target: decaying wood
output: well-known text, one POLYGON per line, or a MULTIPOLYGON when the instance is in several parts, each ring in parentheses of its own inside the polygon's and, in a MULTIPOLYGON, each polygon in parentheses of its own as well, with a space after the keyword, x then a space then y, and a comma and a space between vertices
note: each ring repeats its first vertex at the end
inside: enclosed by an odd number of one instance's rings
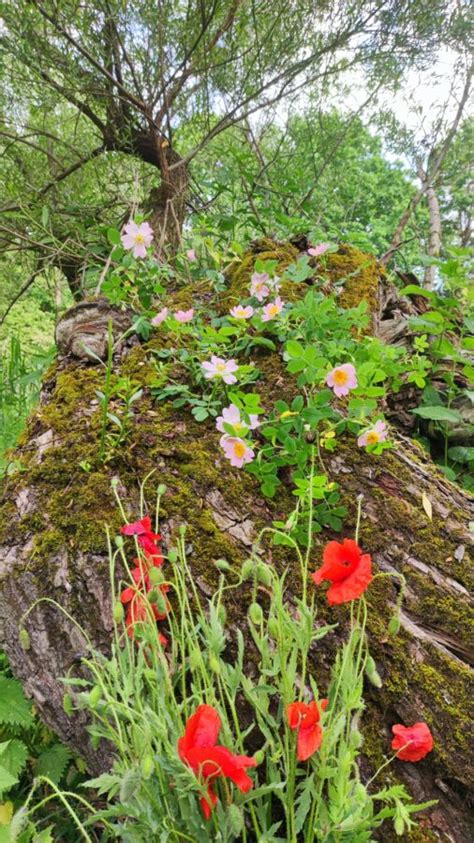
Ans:
MULTIPOLYGON (((253 477, 230 468, 217 447, 218 440, 213 423, 198 425, 186 411, 172 411, 152 400, 150 386, 154 345, 125 349, 115 363, 116 371, 142 382, 143 396, 137 406, 131 441, 104 466, 95 464, 87 473, 77 465, 81 457, 95 461, 99 433, 95 390, 103 376, 100 366, 74 356, 75 342, 63 346, 67 353, 46 378, 40 407, 33 415, 16 455, 25 462, 26 471, 8 478, 4 485, 0 542, 0 636, 12 666, 45 719, 63 739, 84 756, 93 772, 103 768, 105 756, 98 756, 87 741, 85 719, 79 715, 69 718, 63 710, 64 687, 59 678, 77 670, 78 655, 85 652, 86 642, 79 629, 50 603, 39 603, 26 622, 31 644, 26 652, 19 644, 19 621, 25 611, 40 597, 51 597, 72 614, 102 652, 108 651, 112 622, 109 578, 103 524, 119 527, 109 480, 116 476, 131 517, 138 515, 138 481, 152 468, 156 468, 158 481, 167 483, 161 531, 169 547, 180 523, 187 523, 190 539, 190 561, 204 594, 217 583, 212 561, 224 555, 237 567, 247 556, 258 529, 286 511, 288 496, 286 490, 272 502, 262 498, 253 477)), ((428 839, 471 843, 474 833, 468 802, 474 775, 468 708, 473 697, 472 606, 469 559, 472 536, 468 525, 474 518, 474 503, 465 491, 449 482, 415 443, 395 432, 395 448, 375 458, 348 441, 324 459, 326 471, 340 486, 350 511, 346 535, 353 530, 357 495, 363 495, 362 545, 371 553, 378 572, 402 571, 407 580, 400 636, 389 638, 386 627, 399 593, 396 581, 379 580, 370 593, 370 635, 372 651, 384 683, 382 689, 369 689, 362 771, 369 773, 389 746, 391 724, 427 719, 435 737, 436 750, 418 765, 395 763, 395 775, 405 781, 417 800, 439 799, 438 807, 422 820, 428 839), (432 519, 427 512, 426 500, 431 504, 432 519)), ((277 355, 262 349, 258 363, 265 377, 260 390, 264 401, 286 394, 292 387, 277 355)), ((318 643, 313 659, 313 669, 324 684, 338 634, 318 643)), ((248 594, 233 596, 228 607, 229 619, 244 629, 248 594)), ((348 615, 342 610, 329 610, 321 594, 318 607, 318 623, 339 620, 343 631, 348 615)), ((294 565, 286 549, 267 548, 265 552, 276 566, 294 565)), ((376 330, 383 334, 383 313, 393 292, 380 288, 376 330)), ((301 586, 295 565, 287 579, 289 601, 299 594, 301 586)), ((328 535, 319 536, 314 562, 317 567, 319 550, 328 535)))

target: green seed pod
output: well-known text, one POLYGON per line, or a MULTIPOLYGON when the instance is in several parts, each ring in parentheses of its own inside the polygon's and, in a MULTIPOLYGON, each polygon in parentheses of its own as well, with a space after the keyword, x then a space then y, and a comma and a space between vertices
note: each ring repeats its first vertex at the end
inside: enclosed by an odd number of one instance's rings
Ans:
POLYGON ((113 609, 113 618, 114 622, 118 624, 122 622, 124 618, 124 609, 123 604, 119 601, 115 601, 113 609))
POLYGON ((152 566, 148 572, 149 578, 152 585, 157 585, 164 581, 164 576, 160 568, 152 566))
POLYGON ((257 566, 257 580, 268 587, 272 586, 272 580, 273 576, 271 568, 265 563, 259 562, 257 566))
POLYGON ((154 771, 155 766, 153 756, 148 755, 143 758, 141 764, 141 768, 143 777, 145 780, 149 779, 152 775, 154 771))
POLYGON ((263 612, 261 606, 255 602, 250 605, 248 612, 248 616, 254 625, 260 625, 263 620, 263 612))
POLYGON ((167 490, 167 486, 164 484, 159 484, 157 490, 157 492, 160 497, 164 495, 165 494, 167 490))
POLYGON ((234 839, 240 838, 244 825, 244 818, 241 810, 236 804, 230 804, 227 808, 228 829, 234 839))
POLYGON ((388 626, 388 631, 390 635, 394 635, 398 634, 401 625, 400 623, 400 619, 398 615, 394 615, 391 619, 388 626))
POLYGON ((30 638, 28 631, 24 627, 20 629, 19 637, 20 645, 24 651, 28 651, 31 645, 30 638))
POLYGON ((171 563, 174 564, 176 563, 178 558, 178 554, 176 550, 175 549, 171 549, 168 553, 168 558, 171 563))
POLYGON ((255 566, 253 559, 248 559, 244 561, 244 562, 241 568, 241 577, 243 581, 247 580, 253 574, 255 566))
POLYGON ((215 567, 219 570, 223 572, 227 572, 231 570, 231 566, 227 560, 225 559, 219 559, 215 561, 215 567))
POLYGON ((91 707, 95 707, 100 700, 102 696, 102 689, 99 685, 95 685, 89 694, 88 700, 91 707))
POLYGON ((65 712, 68 716, 72 716, 72 715, 74 711, 73 702, 71 697, 68 693, 63 696, 63 708, 65 712))
POLYGON ((221 665, 219 659, 213 654, 212 653, 209 657, 209 667, 211 671, 217 675, 221 675, 221 665))

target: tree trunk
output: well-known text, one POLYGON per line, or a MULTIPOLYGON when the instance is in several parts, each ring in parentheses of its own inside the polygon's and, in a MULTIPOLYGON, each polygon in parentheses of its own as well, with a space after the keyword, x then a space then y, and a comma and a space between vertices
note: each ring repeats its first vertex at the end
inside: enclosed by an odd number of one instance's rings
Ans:
MULTIPOLYGON (((434 187, 431 184, 427 191, 427 198, 429 213, 429 221, 430 228, 428 248, 428 255, 433 259, 439 258, 441 247, 441 219, 439 203, 434 187)), ((424 278, 424 285, 429 291, 433 289, 436 276, 436 267, 431 265, 426 267, 424 278)))
MULTIPOLYGON (((111 601, 104 526, 117 530, 120 523, 109 482, 116 477, 132 518, 138 516, 138 483, 152 468, 167 488, 162 510, 161 532, 169 548, 180 524, 187 523, 191 565, 204 595, 218 582, 213 560, 223 557, 241 565, 259 529, 289 510, 289 492, 284 486, 274 500, 263 499, 254 477, 231 468, 220 452, 214 422, 198 424, 188 412, 154 401, 149 389, 155 374, 152 350, 160 348, 160 334, 144 346, 132 341, 117 350, 113 370, 143 385, 142 399, 134 405, 135 419, 128 440, 102 465, 97 458, 101 424, 95 389, 103 388, 103 369, 75 356, 85 344, 74 339, 85 332, 96 350, 103 348, 109 318, 122 319, 104 303, 88 304, 87 316, 71 311, 58 336, 63 355, 45 377, 40 407, 31 418, 16 453, 25 470, 7 478, 4 484, 0 540, 0 635, 14 671, 21 678, 46 722, 85 757, 92 771, 100 770, 111 759, 92 750, 87 740, 83 717, 68 718, 62 706, 64 687, 58 679, 77 669, 77 656, 85 651, 85 637, 52 603, 37 603, 24 624, 31 639, 26 653, 19 644, 20 617, 41 597, 53 598, 71 614, 103 652, 108 650, 111 632, 111 601)), ((417 444, 399 435, 394 448, 378 457, 366 453, 349 439, 325 458, 328 474, 339 483, 350 512, 344 535, 353 535, 357 495, 364 495, 360 541, 380 571, 402 571, 408 581, 400 635, 388 638, 387 624, 397 597, 397 587, 382 579, 369 592, 371 649, 384 683, 380 690, 368 689, 362 767, 364 777, 377 767, 389 745, 391 724, 427 719, 435 737, 435 752, 417 765, 394 763, 395 775, 406 782, 417 800, 438 799, 440 804, 424 819, 421 840, 472 842, 474 831, 468 808, 468 792, 473 780, 472 745, 468 739, 469 704, 473 697, 468 548, 470 541, 469 522, 474 519, 473 501, 463 490, 447 481, 417 444), (432 519, 426 514, 426 497, 432 505, 432 519)), ((346 278, 340 300, 352 306, 364 297, 372 310, 374 333, 380 333, 385 320, 386 280, 375 260, 349 247, 342 247, 317 268, 331 282, 346 278)), ((279 261, 280 270, 299 255, 295 245, 261 241, 230 274, 228 287, 216 306, 226 312, 247 285, 257 255, 279 261)), ((290 399, 296 388, 278 353, 262 347, 253 354, 263 375, 258 389, 268 411, 276 398, 290 399)), ((290 601, 301 589, 297 564, 285 547, 265 549, 275 566, 290 568, 287 580, 290 601)), ((328 636, 314 651, 312 667, 324 690, 333 650, 339 638, 328 636)), ((245 591, 226 606, 230 624, 244 629, 249 594, 245 591)), ((330 609, 318 594, 318 621, 347 623, 347 611, 330 609)), ((315 554, 315 568, 328 535, 321 535, 315 554)), ((305 293, 307 285, 290 283, 291 290, 305 293)), ((121 413, 120 402, 112 402, 112 412, 121 413)), ((212 291, 201 287, 204 302, 212 291)))

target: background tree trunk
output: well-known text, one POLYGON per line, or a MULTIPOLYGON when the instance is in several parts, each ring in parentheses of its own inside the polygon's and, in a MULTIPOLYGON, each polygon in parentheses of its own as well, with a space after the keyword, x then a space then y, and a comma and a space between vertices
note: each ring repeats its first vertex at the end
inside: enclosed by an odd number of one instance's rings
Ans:
MULTIPOLYGON (((70 612, 101 651, 108 652, 111 629, 111 598, 104 528, 118 529, 120 522, 109 482, 115 477, 132 519, 138 514, 138 483, 152 468, 168 489, 163 502, 161 531, 168 548, 179 525, 186 522, 190 559, 197 583, 205 596, 218 583, 213 561, 224 556, 238 569, 261 526, 289 512, 291 494, 284 485, 273 502, 263 498, 253 477, 231 468, 220 453, 214 423, 198 424, 188 412, 154 401, 149 389, 154 377, 153 350, 160 347, 159 335, 143 346, 134 341, 116 351, 114 373, 131 377, 144 387, 129 438, 104 465, 97 461, 100 415, 95 390, 103 386, 103 370, 76 355, 83 344, 74 340, 85 333, 96 349, 103 348, 108 319, 121 320, 116 333, 123 331, 123 317, 102 302, 82 304, 70 312, 57 335, 63 355, 45 377, 40 407, 32 416, 15 456, 26 469, 7 478, 4 485, 0 525, 0 636, 14 670, 32 696, 42 717, 73 747, 83 755, 94 773, 111 759, 89 747, 84 717, 67 717, 62 706, 64 687, 58 678, 79 669, 77 656, 85 651, 85 636, 52 603, 39 603, 25 621, 32 646, 25 652, 19 644, 20 617, 41 597, 52 598, 70 612)), ((389 748, 391 724, 427 719, 435 738, 435 751, 418 765, 395 763, 393 770, 419 800, 437 798, 440 804, 424 819, 421 840, 473 841, 474 830, 467 797, 473 778, 472 745, 468 739, 469 705, 472 696, 472 623, 468 560, 469 522, 474 519, 473 499, 448 481, 415 443, 399 435, 394 449, 378 457, 367 454, 349 439, 324 458, 329 475, 339 483, 350 514, 344 527, 345 535, 353 534, 357 495, 364 495, 361 542, 380 571, 403 571, 408 583, 400 635, 389 638, 387 628, 398 587, 382 579, 369 590, 371 649, 384 682, 382 689, 366 689, 369 711, 364 718, 363 776, 376 768, 389 748), (431 502, 432 520, 426 512, 426 498, 431 502)), ((353 306, 363 297, 372 309, 374 333, 383 333, 388 298, 384 274, 373 258, 345 246, 318 266, 318 272, 327 271, 328 285, 345 276, 341 301, 353 306)), ((297 245, 261 241, 230 274, 228 287, 216 306, 226 312, 248 283, 256 256, 278 259, 281 269, 299 255, 297 245)), ((258 388, 268 411, 276 398, 291 398, 296 386, 277 353, 264 348, 253 354, 263 375, 258 388)), ((334 650, 349 618, 345 608, 329 609, 319 593, 317 623, 340 621, 340 631, 318 643, 313 654, 313 669, 324 690, 334 650)), ((277 568, 289 567, 288 600, 301 592, 298 567, 285 547, 267 548, 266 555, 277 568)), ((250 594, 244 589, 226 605, 230 623, 243 628, 250 594)), ((319 565, 319 550, 329 536, 321 535, 313 565, 319 565)), ((196 292, 180 290, 180 304, 196 292)), ((202 284, 199 291, 205 301, 212 291, 202 284)), ((305 292, 308 286, 291 284, 291 290, 305 292)))

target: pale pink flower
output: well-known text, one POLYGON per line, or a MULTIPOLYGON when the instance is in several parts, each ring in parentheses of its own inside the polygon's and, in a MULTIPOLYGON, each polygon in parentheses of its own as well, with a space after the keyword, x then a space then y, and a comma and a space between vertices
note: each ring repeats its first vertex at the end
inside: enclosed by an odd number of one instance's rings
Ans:
POLYGON ((334 368, 327 376, 325 381, 328 386, 332 388, 336 396, 341 397, 347 395, 350 390, 357 388, 358 384, 355 367, 352 364, 348 363, 334 368))
POLYGON ((269 277, 267 273, 254 273, 251 277, 250 295, 255 296, 260 302, 267 298, 270 293, 269 277))
POLYGON ((239 304, 230 310, 230 315, 237 319, 247 319, 252 317, 254 313, 254 308, 250 306, 244 306, 239 304))
POLYGON ((233 384, 237 382, 237 379, 233 373, 238 370, 239 366, 234 359, 227 361, 212 354, 210 361, 206 361, 201 364, 206 379, 211 379, 220 378, 227 384, 233 384))
POLYGON ((194 249, 189 249, 186 253, 186 255, 189 261, 193 262, 197 260, 197 258, 196 253, 194 249))
POLYGON ((318 256, 326 252, 329 247, 330 249, 330 243, 321 243, 316 246, 308 249, 308 254, 314 257, 318 256))
POLYGON ((173 314, 176 321, 183 324, 189 322, 193 319, 194 314, 194 310, 195 309, 191 308, 186 311, 182 310, 177 311, 173 314))
POLYGON ((147 253, 147 248, 151 245, 153 238, 153 231, 148 223, 144 222, 138 225, 132 219, 124 226, 124 232, 121 236, 121 241, 124 248, 132 251, 134 258, 145 258, 147 253))
POLYGON ((169 311, 167 307, 165 307, 160 311, 152 318, 151 323, 151 324, 155 326, 159 326, 168 316, 169 311))
POLYGON ((254 451, 248 446, 244 440, 232 436, 224 435, 220 440, 220 444, 224 451, 225 456, 230 460, 231 466, 241 468, 243 465, 252 461, 254 457, 254 451))
POLYGON ((265 322, 270 321, 280 314, 283 308, 284 303, 279 295, 273 302, 271 302, 264 306, 263 311, 262 321, 265 322))
POLYGON ((359 436, 357 440, 358 447, 364 447, 377 444, 386 440, 387 438, 387 426, 385 422, 381 420, 378 420, 373 427, 369 429, 359 436))
POLYGON ((218 431, 225 433, 224 423, 225 424, 231 425, 236 434, 245 433, 249 428, 253 430, 260 426, 257 413, 249 415, 249 424, 246 424, 241 417, 240 411, 233 403, 230 406, 222 410, 222 416, 219 416, 216 421, 216 427, 218 431))

